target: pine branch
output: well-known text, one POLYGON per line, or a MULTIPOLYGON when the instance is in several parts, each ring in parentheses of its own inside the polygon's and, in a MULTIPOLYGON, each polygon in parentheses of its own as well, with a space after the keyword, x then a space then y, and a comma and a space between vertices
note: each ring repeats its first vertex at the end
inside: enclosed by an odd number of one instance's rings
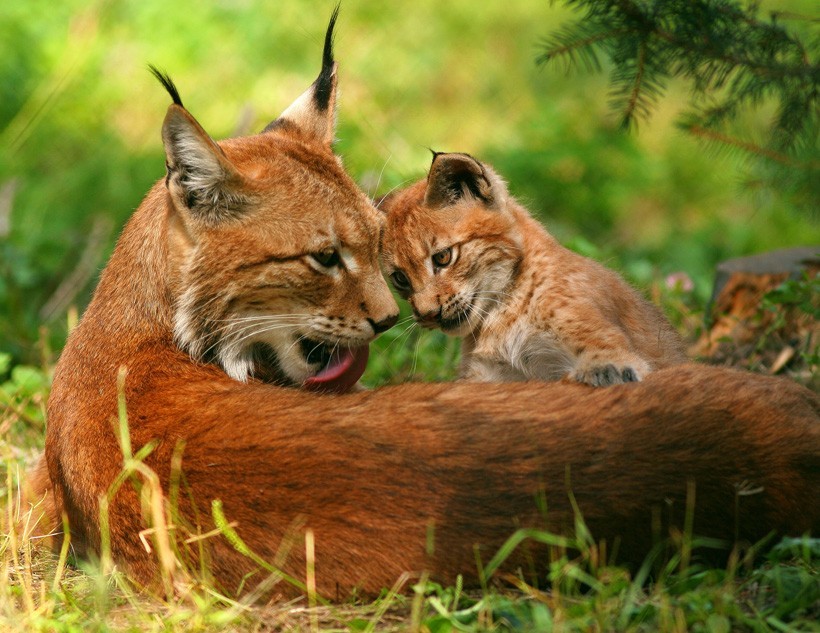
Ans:
MULTIPOLYGON (((815 32, 802 36, 781 22, 784 16, 800 25, 815 26, 820 21, 792 14, 772 13, 768 20, 758 17, 756 4, 741 6, 738 0, 563 0, 566 5, 583 14, 545 41, 545 51, 537 60, 541 64, 564 58, 569 69, 576 64, 576 56, 581 56, 589 68, 600 68, 599 53, 609 58, 613 67, 610 76, 610 105, 619 112, 622 127, 632 127, 637 120, 648 117, 670 78, 681 78, 692 85, 690 109, 683 127, 699 138, 705 138, 744 150, 755 157, 796 168, 815 169, 818 161, 804 156, 816 156, 820 113, 820 39, 815 32), (777 106, 763 145, 742 141, 722 129, 742 112, 773 101, 777 106)), ((808 177, 789 180, 802 183, 812 180, 808 177)))
POLYGON ((695 136, 712 141, 717 141, 726 145, 741 149, 747 152, 779 163, 788 167, 803 169, 816 169, 820 168, 820 162, 816 161, 812 161, 808 163, 802 163, 795 161, 788 155, 766 148, 754 143, 735 138, 727 134, 693 123, 688 125, 684 124, 680 126, 695 136))
POLYGON ((546 39, 543 44, 546 50, 535 60, 539 64, 543 64, 563 58, 567 63, 567 70, 571 69, 576 63, 576 55, 581 55, 588 70, 600 70, 600 64, 595 50, 597 46, 608 40, 615 39, 627 33, 622 29, 615 29, 608 31, 591 33, 586 35, 576 30, 555 34, 552 39, 546 39))
POLYGON ((638 47, 638 54, 636 60, 636 70, 633 83, 622 118, 621 127, 628 128, 632 125, 636 111, 642 95, 643 81, 646 68, 646 42, 641 42, 638 47))

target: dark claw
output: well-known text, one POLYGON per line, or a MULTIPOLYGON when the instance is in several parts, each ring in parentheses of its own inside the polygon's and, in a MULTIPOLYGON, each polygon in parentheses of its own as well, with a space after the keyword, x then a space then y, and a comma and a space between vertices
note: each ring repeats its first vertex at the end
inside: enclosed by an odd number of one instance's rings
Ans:
POLYGON ((631 382, 638 382, 639 380, 637 375, 635 371, 630 367, 626 367, 622 372, 622 379, 624 383, 631 382))
POLYGON ((604 366, 593 368, 583 377, 583 381, 593 386, 607 386, 621 382, 620 381, 620 376, 616 368, 611 363, 604 366))
POLYGON ((629 366, 620 372, 613 364, 608 364, 603 366, 594 368, 579 377, 579 381, 597 387, 602 387, 631 382, 638 382, 639 380, 636 372, 629 366))
POLYGON ((613 364, 608 364, 601 369, 599 386, 606 386, 619 383, 620 381, 620 376, 618 371, 613 364))

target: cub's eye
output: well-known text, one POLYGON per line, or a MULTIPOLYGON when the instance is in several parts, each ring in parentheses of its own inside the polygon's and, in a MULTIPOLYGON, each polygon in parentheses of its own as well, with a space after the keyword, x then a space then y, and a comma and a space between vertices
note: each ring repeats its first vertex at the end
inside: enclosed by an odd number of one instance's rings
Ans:
POLYGON ((432 260, 434 265, 438 268, 442 268, 447 266, 451 263, 452 259, 452 249, 448 247, 437 252, 432 255, 432 260))
POLYGON ((319 252, 310 254, 314 260, 322 266, 328 268, 338 265, 340 260, 339 254, 337 250, 333 248, 328 248, 319 252))
POLYGON ((411 284, 408 278, 403 272, 399 271, 395 271, 390 276, 393 283, 396 289, 403 292, 411 290, 411 284))

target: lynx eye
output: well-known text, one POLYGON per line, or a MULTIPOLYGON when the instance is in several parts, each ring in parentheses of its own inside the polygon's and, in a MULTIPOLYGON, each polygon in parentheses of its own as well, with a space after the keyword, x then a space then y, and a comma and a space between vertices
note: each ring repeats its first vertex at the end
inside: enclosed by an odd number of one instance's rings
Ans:
POLYGON ((399 271, 394 271, 390 276, 393 283, 396 289, 401 292, 411 291, 411 284, 408 278, 403 272, 399 271))
POLYGON ((434 265, 438 268, 442 268, 448 266, 452 261, 452 248, 448 247, 437 252, 432 255, 432 260, 434 265))
POLYGON ((313 254, 312 252, 311 257, 322 266, 328 268, 335 266, 339 264, 340 258, 338 251, 333 248, 328 248, 313 254))

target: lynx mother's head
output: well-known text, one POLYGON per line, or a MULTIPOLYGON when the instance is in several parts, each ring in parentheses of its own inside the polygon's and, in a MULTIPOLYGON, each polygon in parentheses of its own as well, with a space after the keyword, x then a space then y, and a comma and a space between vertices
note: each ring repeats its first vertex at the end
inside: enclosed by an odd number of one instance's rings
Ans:
POLYGON ((369 341, 396 322, 398 308, 380 273, 377 253, 382 217, 347 174, 332 149, 335 122, 336 66, 331 52, 335 13, 326 33, 322 70, 312 86, 258 135, 214 142, 184 106, 171 78, 151 68, 173 99, 162 128, 167 164, 166 188, 168 287, 172 302, 173 333, 176 344, 198 361, 218 364, 232 378, 246 382, 251 377, 274 383, 324 391, 345 392, 359 380, 367 362, 369 341))

